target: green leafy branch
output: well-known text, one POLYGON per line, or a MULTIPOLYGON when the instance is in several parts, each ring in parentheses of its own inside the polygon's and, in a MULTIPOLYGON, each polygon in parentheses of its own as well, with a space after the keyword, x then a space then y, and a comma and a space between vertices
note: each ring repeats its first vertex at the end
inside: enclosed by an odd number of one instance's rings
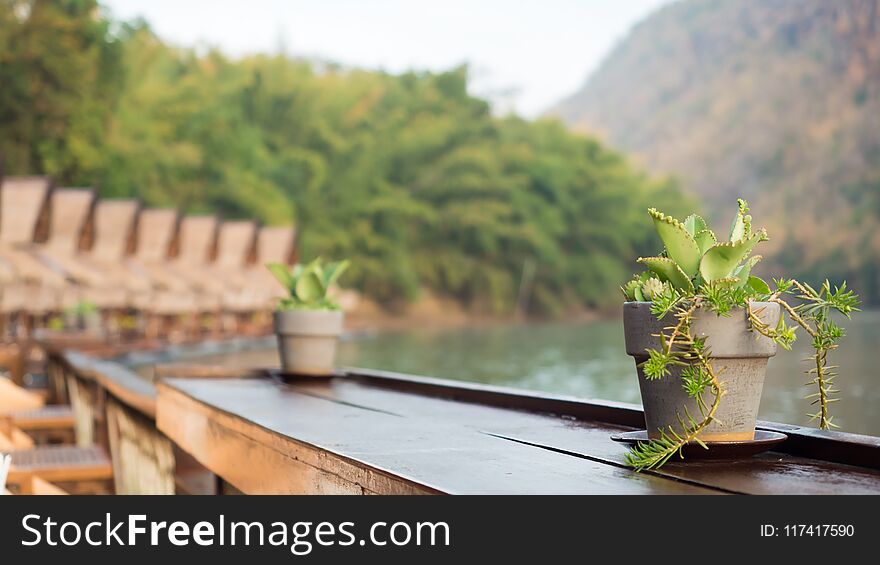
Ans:
POLYGON ((775 280, 776 290, 765 297, 766 301, 779 304, 787 315, 796 325, 787 326, 782 315, 776 328, 771 328, 760 319, 759 312, 749 304, 748 317, 753 330, 773 340, 786 349, 790 349, 796 338, 796 328, 801 327, 812 339, 813 355, 806 359, 812 366, 805 372, 813 378, 806 385, 816 387, 817 391, 807 396, 813 406, 818 405, 817 411, 808 415, 813 420, 818 420, 821 429, 837 428, 829 411, 829 405, 839 400, 833 396, 839 392, 833 384, 836 377, 835 366, 828 364, 828 353, 838 347, 839 340, 845 336, 845 330, 831 319, 831 312, 836 311, 850 319, 852 312, 859 311, 859 299, 851 290, 847 290, 846 283, 833 287, 827 279, 818 291, 809 285, 793 279, 775 280), (790 295, 801 302, 793 306, 783 299, 782 295, 790 295))

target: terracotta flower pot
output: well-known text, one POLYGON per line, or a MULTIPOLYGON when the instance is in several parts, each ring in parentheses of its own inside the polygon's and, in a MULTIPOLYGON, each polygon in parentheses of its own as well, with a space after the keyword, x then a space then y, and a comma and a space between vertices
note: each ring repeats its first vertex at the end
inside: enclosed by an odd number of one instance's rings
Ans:
MULTIPOLYGON (((712 356, 712 365, 726 391, 713 421, 699 437, 707 441, 732 441, 753 439, 768 359, 776 353, 777 347, 775 342, 750 330, 746 310, 741 308, 731 311, 730 316, 720 316, 705 309, 698 309, 691 324, 694 336, 705 337, 707 346, 712 356)), ((651 302, 627 302, 623 305, 626 352, 635 358, 647 429, 650 437, 658 437, 660 429, 671 427, 680 432, 678 415, 685 416, 685 408, 698 421, 702 418, 696 399, 690 398, 681 386, 681 367, 670 366, 671 375, 658 379, 646 380, 641 364, 648 358, 647 349, 661 349, 661 341, 655 336, 678 321, 671 315, 659 321, 650 311, 651 302)), ((776 327, 780 314, 780 306, 775 303, 754 303, 753 308, 763 320, 772 327, 776 327)), ((703 393, 703 401, 710 406, 715 395, 707 388, 703 393)))
POLYGON ((274 312, 274 327, 278 340, 282 369, 288 373, 306 375, 326 375, 334 373, 337 344, 343 328, 343 311, 288 310, 274 312))

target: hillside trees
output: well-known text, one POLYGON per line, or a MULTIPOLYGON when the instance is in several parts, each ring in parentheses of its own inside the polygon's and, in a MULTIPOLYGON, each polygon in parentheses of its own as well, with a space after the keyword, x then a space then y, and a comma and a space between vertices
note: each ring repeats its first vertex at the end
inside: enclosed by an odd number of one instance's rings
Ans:
POLYGON ((96 11, 94 1, 31 2, 30 17, 0 19, 2 73, 18 86, 1 94, 0 142, 9 174, 47 172, 67 183, 98 185, 103 196, 138 196, 150 205, 176 205, 189 212, 217 212, 226 217, 252 217, 269 224, 298 223, 302 257, 353 258, 346 282, 388 307, 417 299, 422 288, 455 298, 474 309, 501 314, 514 309, 524 262, 532 262, 536 271, 530 305, 534 313, 559 314, 569 307, 598 306, 616 301, 617 286, 633 272, 629 258, 657 251, 641 214, 651 205, 677 211, 685 204, 674 180, 649 178, 593 139, 567 132, 558 122, 493 116, 487 103, 468 94, 466 67, 439 73, 411 72, 400 75, 346 68, 271 54, 232 60, 217 51, 198 52, 166 45, 142 23, 114 23, 96 11), (10 37, 56 37, 25 46, 10 37), (28 102, 35 79, 41 81, 34 103, 28 102), (65 37, 66 49, 53 47, 65 37))

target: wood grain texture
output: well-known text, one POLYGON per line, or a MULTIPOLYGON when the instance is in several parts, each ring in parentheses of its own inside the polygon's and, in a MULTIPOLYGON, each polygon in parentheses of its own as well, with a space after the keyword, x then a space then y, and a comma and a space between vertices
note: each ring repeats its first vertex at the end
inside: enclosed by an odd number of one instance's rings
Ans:
POLYGON ((106 407, 109 442, 114 471, 115 493, 122 494, 170 495, 175 493, 175 460, 171 442, 155 428, 155 422, 129 407, 111 398, 106 407))
MULTIPOLYGON (((632 428, 594 420, 563 418, 553 414, 533 413, 417 395, 368 386, 355 380, 336 379, 326 383, 299 382, 289 385, 300 391, 334 401, 376 410, 391 410, 411 418, 447 418, 467 427, 520 443, 622 467, 626 447, 609 439, 612 434, 632 428)), ((857 494, 880 493, 880 471, 780 453, 767 453, 756 457, 733 461, 690 461, 683 463, 672 461, 661 469, 649 473, 730 492, 756 494, 821 494, 844 493, 857 494)))
POLYGON ((158 424, 161 430, 206 467, 240 490, 252 494, 363 494, 372 490, 396 494, 417 494, 434 490, 372 472, 343 458, 337 458, 293 441, 288 441, 266 430, 246 425, 237 418, 209 408, 170 387, 160 384, 158 424))
POLYGON ((380 493, 423 492, 466 493, 700 493, 714 490, 644 474, 636 474, 616 466, 508 441, 461 425, 453 418, 409 418, 393 412, 317 397, 270 379, 203 380, 189 379, 169 379, 159 385, 158 423, 160 430, 222 478, 244 493, 316 493, 327 492, 380 493))
POLYGON ((156 393, 154 384, 118 363, 101 359, 97 359, 79 352, 72 351, 64 354, 65 363, 78 379, 91 382, 119 400, 123 403, 151 418, 155 418, 155 401, 156 393))
MULTIPOLYGON (((471 403, 543 413, 549 413, 585 421, 598 421, 636 428, 645 428, 644 416, 640 405, 593 399, 588 400, 510 388, 365 369, 349 369, 345 372, 349 378, 363 382, 369 386, 402 391, 437 398, 444 398, 464 403, 471 403)), ((880 437, 859 435, 770 422, 758 421, 757 429, 785 433, 790 438, 775 451, 826 461, 880 470, 880 437)))

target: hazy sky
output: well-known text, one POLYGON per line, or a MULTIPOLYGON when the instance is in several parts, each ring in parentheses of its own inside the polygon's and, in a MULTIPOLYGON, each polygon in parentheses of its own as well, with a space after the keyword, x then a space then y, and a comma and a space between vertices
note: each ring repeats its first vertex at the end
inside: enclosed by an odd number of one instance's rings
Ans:
POLYGON ((270 0, 102 0, 116 18, 128 19, 142 15, 159 35, 174 44, 190 46, 213 45, 232 55, 276 51, 282 46, 291 54, 335 61, 347 65, 398 72, 411 69, 445 70, 466 62, 472 67, 472 93, 492 99, 500 112, 512 108, 525 115, 534 116, 579 87, 587 76, 631 26, 670 0, 270 0))

